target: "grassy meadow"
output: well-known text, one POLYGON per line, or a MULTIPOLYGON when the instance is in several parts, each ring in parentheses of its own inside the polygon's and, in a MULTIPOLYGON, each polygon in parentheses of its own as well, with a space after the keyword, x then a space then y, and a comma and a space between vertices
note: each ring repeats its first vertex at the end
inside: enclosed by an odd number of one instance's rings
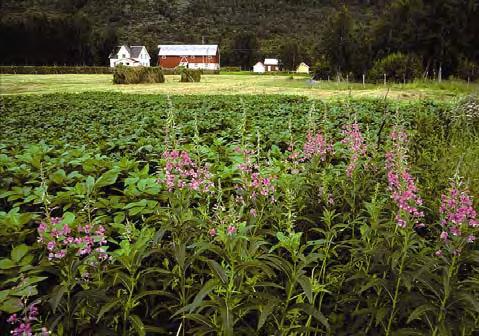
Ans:
POLYGON ((319 81, 313 84, 309 83, 309 78, 301 75, 290 76, 280 75, 254 75, 250 73, 228 73, 219 75, 203 75, 200 83, 179 83, 179 76, 167 75, 165 83, 157 84, 115 85, 112 82, 112 76, 100 74, 96 75, 0 75, 0 95, 29 94, 68 93, 77 93, 89 91, 158 94, 181 95, 187 94, 200 95, 234 94, 261 95, 299 95, 317 99, 328 99, 348 96, 374 98, 384 97, 389 90, 388 97, 395 99, 429 99, 447 100, 459 96, 479 91, 479 84, 475 83, 468 84, 461 81, 444 81, 440 83, 429 81, 420 81, 404 84, 393 84, 385 86, 381 84, 368 84, 354 83, 319 81))

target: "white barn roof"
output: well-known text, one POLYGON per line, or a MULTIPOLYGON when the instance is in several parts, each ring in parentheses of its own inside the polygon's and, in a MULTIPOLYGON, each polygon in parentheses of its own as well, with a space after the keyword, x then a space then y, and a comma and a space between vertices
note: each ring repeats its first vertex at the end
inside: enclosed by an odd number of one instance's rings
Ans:
POLYGON ((270 58, 266 58, 264 62, 264 65, 278 65, 278 59, 270 58))
POLYGON ((217 54, 218 49, 218 45, 158 45, 159 51, 159 56, 213 56, 217 54))

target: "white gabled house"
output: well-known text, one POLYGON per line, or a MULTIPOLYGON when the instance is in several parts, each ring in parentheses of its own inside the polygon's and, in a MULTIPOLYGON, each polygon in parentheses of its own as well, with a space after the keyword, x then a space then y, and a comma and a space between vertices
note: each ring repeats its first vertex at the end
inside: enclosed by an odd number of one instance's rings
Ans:
POLYGON ((115 48, 109 56, 110 62, 110 67, 114 67, 118 65, 133 66, 131 67, 142 66, 149 67, 151 58, 145 46, 133 46, 129 47, 125 45, 123 45, 115 48))
POLYGON ((265 71, 265 67, 263 63, 261 62, 257 62, 253 67, 253 72, 256 73, 264 73, 265 71))

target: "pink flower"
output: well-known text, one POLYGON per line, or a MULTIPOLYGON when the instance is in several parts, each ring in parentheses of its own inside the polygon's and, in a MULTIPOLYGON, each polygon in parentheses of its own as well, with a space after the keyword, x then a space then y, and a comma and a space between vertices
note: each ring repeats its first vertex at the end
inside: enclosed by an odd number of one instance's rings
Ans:
POLYGON ((231 225, 229 225, 227 229, 227 233, 228 235, 232 235, 236 233, 237 232, 237 228, 235 226, 231 225))
POLYGON ((47 244, 47 249, 50 251, 54 250, 56 246, 56 245, 55 241, 49 241, 47 244))
POLYGON ((215 228, 211 228, 208 232, 211 237, 215 237, 217 234, 216 230, 215 228))
POLYGON ((445 241, 448 239, 448 233, 444 231, 443 231, 440 236, 440 240, 441 239, 445 241))
POLYGON ((350 161, 346 170, 347 177, 352 177, 353 173, 357 166, 359 159, 366 156, 367 148, 364 139, 357 123, 352 123, 354 124, 347 125, 343 131, 345 137, 342 141, 342 143, 348 145, 351 156, 350 161))
POLYGON ((254 217, 258 216, 257 215, 256 209, 252 208, 251 210, 250 208, 250 215, 254 217))
POLYGON ((443 255, 443 254, 442 250, 437 250, 435 253, 436 256, 439 257, 443 255))
POLYGON ((476 239, 477 238, 473 235, 469 235, 467 239, 468 244, 469 243, 473 243, 476 239))
POLYGON ((7 320, 8 323, 13 324, 17 322, 18 320, 17 314, 12 314, 7 320))

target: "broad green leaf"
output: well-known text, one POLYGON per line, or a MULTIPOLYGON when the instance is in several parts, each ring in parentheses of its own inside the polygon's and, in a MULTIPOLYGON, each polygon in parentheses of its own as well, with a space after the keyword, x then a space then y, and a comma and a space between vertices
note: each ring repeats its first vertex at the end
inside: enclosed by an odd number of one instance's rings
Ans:
POLYGON ((13 250, 12 249, 11 256, 12 260, 18 263, 25 255, 28 252, 29 248, 27 245, 24 244, 16 246, 13 250))
POLYGON ((1 260, 0 261, 0 269, 9 269, 15 267, 16 267, 16 263, 11 260, 11 259, 6 258, 1 260))
POLYGON ((111 185, 115 183, 118 177, 119 173, 117 170, 110 170, 106 172, 96 180, 95 185, 96 188, 100 188, 106 186, 111 185))

